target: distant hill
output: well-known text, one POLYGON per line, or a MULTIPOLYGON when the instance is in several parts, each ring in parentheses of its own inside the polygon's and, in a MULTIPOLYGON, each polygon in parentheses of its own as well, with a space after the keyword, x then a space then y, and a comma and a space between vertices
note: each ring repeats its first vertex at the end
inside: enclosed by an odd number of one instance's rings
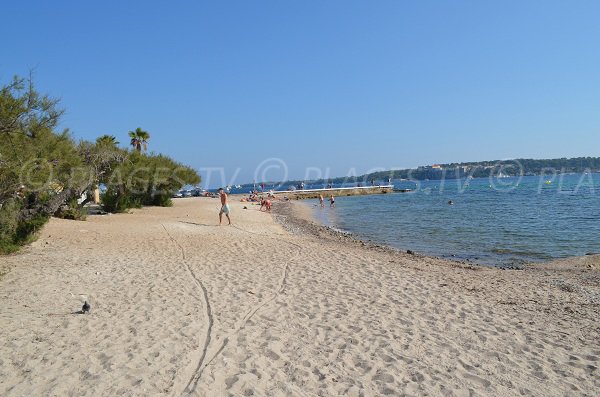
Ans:
POLYGON ((359 180, 386 180, 391 174, 393 179, 413 179, 417 180, 472 177, 474 178, 496 176, 508 176, 553 174, 568 173, 600 172, 600 157, 580 157, 576 158, 544 159, 527 159, 501 160, 474 162, 440 164, 429 166, 424 166, 413 169, 393 170, 373 173, 360 177, 359 180))
MULTIPOLYGON (((576 158, 542 159, 521 159, 439 164, 417 167, 419 168, 381 171, 357 176, 350 176, 308 181, 304 181, 311 184, 344 183, 352 183, 361 182, 367 184, 371 181, 378 183, 387 183, 388 178, 394 179, 431 180, 450 179, 471 177, 476 178, 495 176, 544 175, 564 173, 600 172, 600 157, 580 157, 576 158)), ((286 186, 298 184, 303 181, 284 181, 279 183, 286 186)), ((278 184, 276 182, 264 182, 268 185, 278 184)), ((252 186, 252 184, 247 184, 243 186, 252 186)))

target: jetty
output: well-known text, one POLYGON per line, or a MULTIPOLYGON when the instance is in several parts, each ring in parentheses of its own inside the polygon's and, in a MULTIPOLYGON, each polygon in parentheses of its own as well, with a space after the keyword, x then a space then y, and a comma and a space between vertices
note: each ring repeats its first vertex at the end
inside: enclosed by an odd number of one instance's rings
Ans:
POLYGON ((380 185, 378 186, 345 187, 337 188, 302 189, 293 190, 277 191, 271 192, 277 197, 286 197, 289 199, 303 199, 318 198, 321 194, 326 198, 333 194, 335 197, 361 195, 382 194, 392 193, 394 190, 394 185, 380 185))

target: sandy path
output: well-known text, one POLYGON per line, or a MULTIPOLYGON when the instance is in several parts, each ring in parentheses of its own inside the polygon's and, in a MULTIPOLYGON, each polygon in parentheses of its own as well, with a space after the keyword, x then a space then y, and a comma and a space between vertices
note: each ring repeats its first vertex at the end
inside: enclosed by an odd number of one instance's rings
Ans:
POLYGON ((180 199, 173 208, 146 208, 133 214, 92 217, 86 222, 52 220, 36 243, 19 254, 0 259, 12 270, 0 280, 0 331, 0 395, 15 396, 217 395, 294 396, 380 395, 507 396, 596 396, 600 386, 598 367, 600 355, 600 258, 593 257, 522 271, 507 271, 462 267, 434 259, 391 253, 325 237, 289 233, 268 215, 233 202, 234 227, 216 225, 217 203, 211 199, 180 199), (81 307, 80 294, 88 296, 93 307, 90 315, 70 314, 81 307))

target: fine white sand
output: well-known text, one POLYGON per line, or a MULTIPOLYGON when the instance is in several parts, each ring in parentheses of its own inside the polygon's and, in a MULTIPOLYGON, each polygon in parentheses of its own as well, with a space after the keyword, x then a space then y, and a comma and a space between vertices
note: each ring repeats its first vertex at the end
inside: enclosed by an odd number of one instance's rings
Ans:
POLYGON ((408 255, 351 241, 282 215, 283 226, 254 205, 232 202, 234 226, 216 226, 218 205, 214 198, 177 199, 174 208, 147 208, 128 214, 91 217, 85 222, 52 219, 40 234, 39 240, 16 255, 0 257, 2 268, 10 271, 0 279, 0 396, 154 396, 158 395, 243 396, 599 396, 600 384, 600 256, 588 256, 521 270, 503 270, 468 266, 426 257, 408 255), (91 314, 74 314, 83 304, 83 295, 92 305, 91 314))

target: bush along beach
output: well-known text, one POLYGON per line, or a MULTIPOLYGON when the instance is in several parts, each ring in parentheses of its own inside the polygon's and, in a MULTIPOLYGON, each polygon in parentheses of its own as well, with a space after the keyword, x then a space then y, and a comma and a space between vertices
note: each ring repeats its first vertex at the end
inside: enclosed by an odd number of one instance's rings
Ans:
POLYGON ((121 212, 144 205, 169 206, 171 194, 187 184, 198 184, 201 178, 195 170, 161 154, 146 153, 151 134, 139 128, 129 132, 131 149, 120 148, 116 136, 103 135, 94 142, 82 141, 76 142, 68 130, 57 130, 65 110, 59 108, 59 100, 37 92, 31 78, 16 77, 0 88, 0 253, 11 253, 34 239, 37 232, 52 215, 68 219, 85 219, 85 212, 82 207, 93 198, 93 191, 101 186, 105 192, 102 196, 104 210, 110 212, 121 212))

